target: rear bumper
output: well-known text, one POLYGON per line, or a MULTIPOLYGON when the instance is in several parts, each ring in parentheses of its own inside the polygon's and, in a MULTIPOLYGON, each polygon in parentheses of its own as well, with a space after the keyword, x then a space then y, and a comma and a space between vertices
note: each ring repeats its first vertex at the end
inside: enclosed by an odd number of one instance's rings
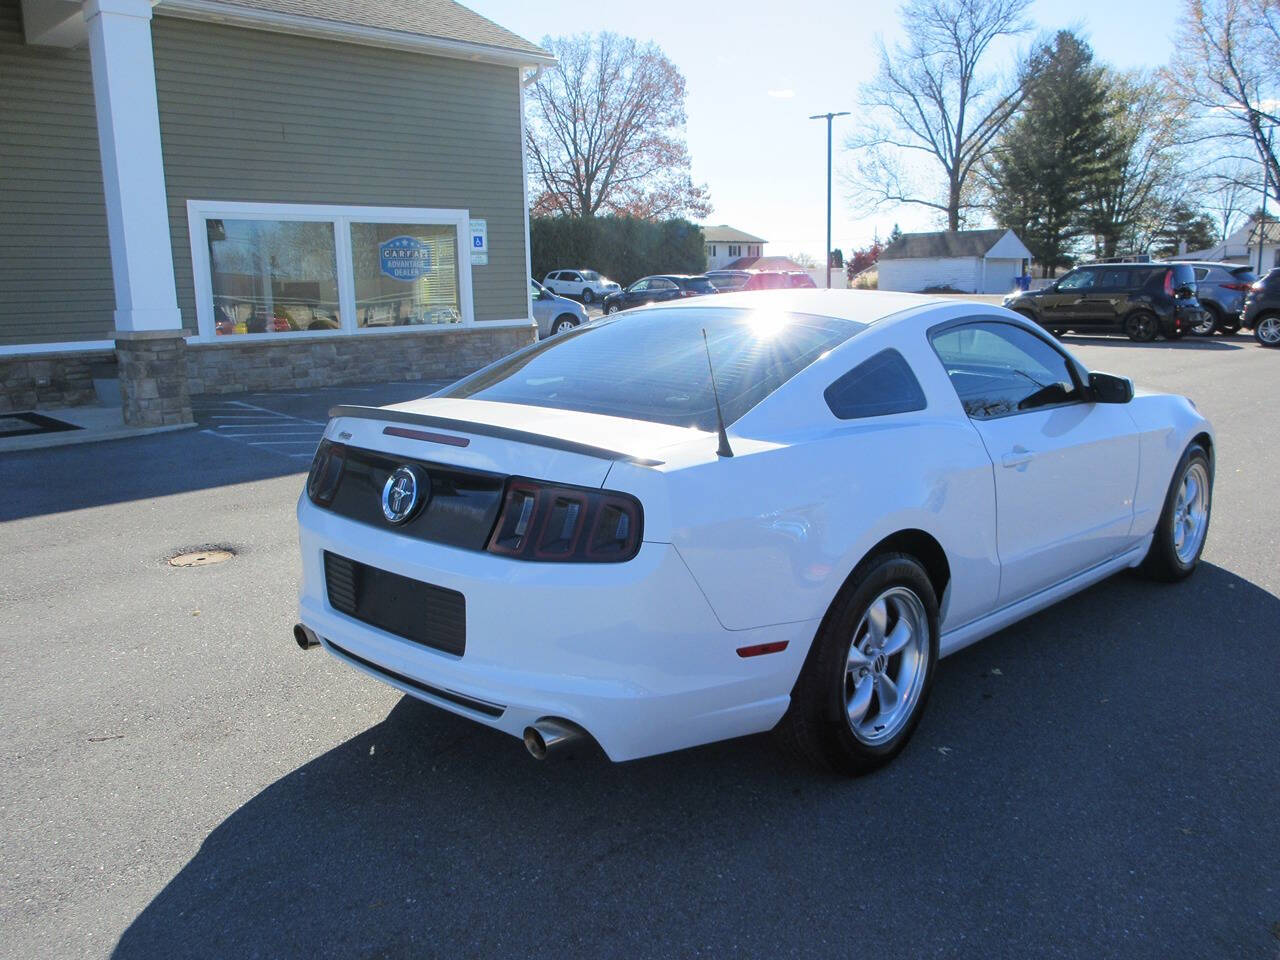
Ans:
POLYGON ((535 564, 431 544, 342 518, 315 507, 303 496, 298 509, 303 572, 299 618, 322 638, 326 649, 341 660, 413 696, 519 737, 531 722, 547 716, 572 720, 593 736, 612 760, 626 760, 769 729, 781 718, 818 622, 812 621, 739 631, 722 628, 682 560, 670 544, 645 543, 634 560, 621 564, 535 564), (418 580, 462 592, 466 598, 466 652, 460 657, 423 647, 344 615, 328 604, 322 556, 326 550, 418 580), (786 640, 789 646, 780 653, 743 659, 735 654, 739 647, 786 640))

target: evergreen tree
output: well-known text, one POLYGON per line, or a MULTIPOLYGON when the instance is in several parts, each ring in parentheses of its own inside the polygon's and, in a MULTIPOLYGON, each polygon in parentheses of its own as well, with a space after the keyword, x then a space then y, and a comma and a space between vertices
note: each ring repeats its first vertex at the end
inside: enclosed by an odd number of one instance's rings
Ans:
POLYGON ((1094 65, 1091 47, 1073 33, 1063 30, 1031 57, 1026 78, 1027 94, 1023 112, 1007 130, 984 170, 994 218, 1000 226, 1014 230, 1024 241, 1047 277, 1057 267, 1070 265, 1077 240, 1085 231, 1083 211, 1090 183, 1103 176, 1114 151, 1107 138, 1107 88, 1104 69, 1094 65))
POLYGON ((1158 258, 1179 254, 1181 245, 1184 241, 1188 250, 1200 250, 1213 246, 1217 238, 1213 218, 1203 210, 1193 207, 1185 202, 1177 202, 1169 211, 1166 222, 1154 232, 1151 253, 1158 258))

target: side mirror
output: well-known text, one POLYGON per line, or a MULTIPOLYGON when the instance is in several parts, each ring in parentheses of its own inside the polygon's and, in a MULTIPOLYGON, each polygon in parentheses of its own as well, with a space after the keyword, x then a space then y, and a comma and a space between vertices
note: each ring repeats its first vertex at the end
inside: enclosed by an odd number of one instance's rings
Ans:
POLYGON ((554 299, 555 295, 550 291, 546 289, 544 289, 539 293, 538 298, 540 300, 550 300, 554 299))
POLYGON ((1093 402, 1124 404, 1130 402, 1134 396, 1134 386, 1130 379, 1105 373, 1093 372, 1089 374, 1089 391, 1093 402))

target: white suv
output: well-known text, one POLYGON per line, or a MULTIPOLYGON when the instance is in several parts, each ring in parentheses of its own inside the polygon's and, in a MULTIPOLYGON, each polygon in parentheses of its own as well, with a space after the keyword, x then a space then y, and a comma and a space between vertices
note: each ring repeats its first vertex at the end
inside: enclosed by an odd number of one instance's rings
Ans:
POLYGON ((596 271, 585 269, 564 269, 549 273, 542 284, 557 294, 581 299, 583 303, 590 304, 620 290, 620 286, 615 282, 603 277, 596 271))

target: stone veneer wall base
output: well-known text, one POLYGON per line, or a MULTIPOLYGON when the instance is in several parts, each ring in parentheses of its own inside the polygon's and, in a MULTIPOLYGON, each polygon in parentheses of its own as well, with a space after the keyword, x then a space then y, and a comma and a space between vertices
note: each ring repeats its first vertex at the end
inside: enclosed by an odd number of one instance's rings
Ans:
POLYGON ((285 337, 254 341, 251 337, 227 337, 224 342, 187 344, 186 356, 188 388, 193 395, 315 387, 394 380, 456 379, 535 341, 536 329, 532 324, 487 328, 480 322, 473 326, 327 337, 291 338, 285 337))
POLYGON ((111 350, 57 352, 0 356, 0 413, 90 405, 97 402, 94 381, 95 372, 115 364, 111 350))
POLYGON ((127 426, 150 427, 193 423, 186 365, 186 343, 182 331, 165 330, 161 331, 117 331, 115 342, 124 421, 127 426))

